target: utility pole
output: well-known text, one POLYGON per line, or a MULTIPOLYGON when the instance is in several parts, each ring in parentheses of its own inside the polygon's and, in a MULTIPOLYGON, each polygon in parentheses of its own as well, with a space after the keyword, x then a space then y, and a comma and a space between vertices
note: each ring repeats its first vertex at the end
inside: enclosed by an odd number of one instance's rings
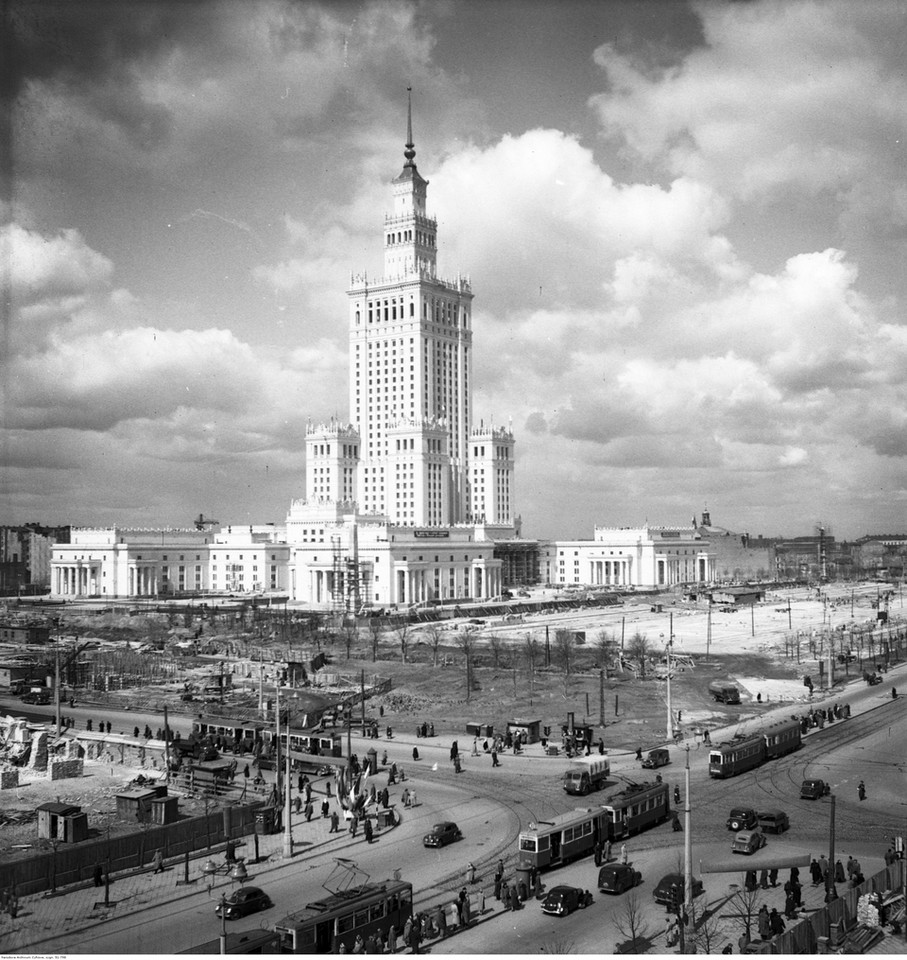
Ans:
POLYGON ((263 695, 263 658, 261 649, 259 646, 259 704, 258 702, 259 717, 263 717, 263 708, 264 704, 263 695))
POLYGON ((754 638, 755 634, 755 623, 754 618, 755 598, 751 604, 751 634, 754 638))
POLYGON ((691 828, 691 814, 689 746, 686 746, 686 761, 684 775, 685 804, 684 811, 684 915, 682 919, 685 935, 684 940, 685 950, 691 952, 691 942, 693 911, 692 843, 691 828))
POLYGON ((293 846, 291 812, 291 783, 292 779, 291 770, 291 763, 289 729, 289 719, 288 717, 287 732, 286 768, 284 811, 285 823, 283 847, 283 855, 285 859, 291 859, 293 855, 293 846))
POLYGON ((59 638, 55 639, 55 706, 56 736, 60 738, 62 726, 61 712, 60 669, 60 661, 59 638))
POLYGON ((835 813, 836 799, 834 794, 830 794, 830 801, 829 849, 829 859, 828 872, 826 882, 826 901, 830 902, 837 899, 838 895, 835 886, 835 813))
POLYGON ((599 724, 603 729, 605 726, 605 709, 604 686, 605 670, 600 668, 599 685, 600 715, 599 724))
MULTIPOLYGON (((789 630, 792 630, 792 621, 791 604, 791 600, 789 596, 788 600, 787 607, 789 626, 789 630)), ((853 616, 853 606, 850 614, 853 616)), ((853 598, 853 591, 852 596, 853 598)))
POLYGON ((165 751, 164 756, 166 781, 169 785, 170 779, 170 773, 169 750, 170 736, 168 714, 168 707, 165 705, 163 709, 164 713, 164 729, 165 751))
POLYGON ((707 611, 707 635, 706 639, 707 643, 706 656, 708 660, 710 652, 710 646, 712 635, 712 604, 710 599, 707 611))
POLYGON ((279 811, 279 801, 282 791, 282 776, 281 753, 280 728, 280 685, 279 678, 275 687, 276 691, 275 708, 275 726, 276 756, 275 799, 275 807, 279 811))
POLYGON ((674 732, 673 723, 671 693, 671 655, 673 639, 673 613, 670 614, 669 636, 666 648, 667 671, 666 678, 667 727, 667 731, 666 735, 668 741, 673 740, 674 732))

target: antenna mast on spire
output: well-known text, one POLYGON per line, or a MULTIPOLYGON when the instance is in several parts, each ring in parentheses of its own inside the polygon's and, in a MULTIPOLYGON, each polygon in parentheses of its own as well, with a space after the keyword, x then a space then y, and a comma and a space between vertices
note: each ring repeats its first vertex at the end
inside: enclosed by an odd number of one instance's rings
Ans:
POLYGON ((407 161, 406 166, 410 166, 415 167, 414 161, 415 153, 412 132, 411 94, 412 90, 411 86, 407 87, 408 99, 407 122, 407 141, 405 145, 406 148, 404 154, 407 161))

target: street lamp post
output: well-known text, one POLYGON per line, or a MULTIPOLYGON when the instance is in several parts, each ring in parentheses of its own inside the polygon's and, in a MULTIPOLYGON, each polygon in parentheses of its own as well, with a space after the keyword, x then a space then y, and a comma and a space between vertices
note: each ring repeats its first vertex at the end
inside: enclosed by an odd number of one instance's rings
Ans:
POLYGON ((682 929, 685 928, 684 945, 685 952, 691 945, 693 910, 692 844, 691 827, 690 764, 689 758, 690 748, 687 744, 686 749, 686 759, 684 775, 685 802, 684 813, 684 916, 682 920, 682 929))

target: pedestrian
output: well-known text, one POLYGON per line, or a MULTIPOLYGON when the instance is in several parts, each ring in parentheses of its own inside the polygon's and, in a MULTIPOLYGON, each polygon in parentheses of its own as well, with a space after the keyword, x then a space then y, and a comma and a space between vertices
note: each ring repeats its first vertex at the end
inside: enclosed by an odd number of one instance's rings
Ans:
POLYGON ((93 731, 92 730, 92 724, 93 722, 91 718, 88 718, 86 722, 86 727, 89 732, 93 731))
POLYGON ((304 813, 306 822, 308 822, 312 819, 313 813, 313 806, 311 802, 307 802, 304 809, 304 813))
POLYGON ((510 896, 510 907, 512 911, 516 911, 521 908, 521 904, 518 887, 516 883, 515 883, 510 886, 509 892, 510 896))
POLYGON ((380 796, 383 809, 388 809, 389 801, 389 793, 386 787, 382 789, 380 796))
POLYGON ((821 868, 817 860, 813 858, 810 864, 810 871, 813 887, 818 886, 822 879, 822 875, 821 868))
POLYGON ((776 908, 772 908, 769 917, 770 928, 772 936, 779 936, 785 929, 786 925, 783 918, 781 917, 776 908))
POLYGON ((301 772, 298 776, 297 787, 298 785, 298 792, 302 793, 306 781, 304 776, 301 772))
POLYGON ((419 754, 418 748, 414 746, 412 752, 413 759, 414 761, 418 761, 420 759, 419 754))
POLYGON ((397 932, 395 924, 391 924, 388 930, 387 941, 387 948, 389 953, 395 953, 397 946, 397 932))
POLYGON ((388 739, 392 739, 392 730, 391 726, 387 726, 386 729, 386 738, 388 739))
POLYGON ((396 780, 397 770, 395 763, 391 765, 388 774, 388 779, 387 784, 388 786, 396 784, 396 780))
POLYGON ((710 739, 710 734, 708 729, 703 730, 703 743, 709 746, 711 742, 710 739))
POLYGON ((866 796, 866 790, 865 785, 863 780, 860 780, 858 787, 858 792, 859 800, 861 801, 865 800, 866 796))
POLYGON ((373 842, 373 830, 371 820, 366 816, 363 821, 363 832, 366 842, 370 844, 373 842))
POLYGON ((755 870, 748 870, 745 874, 745 878, 744 887, 747 892, 754 892, 757 888, 758 885, 757 880, 757 875, 755 870))
POLYGON ((500 891, 500 898, 504 906, 505 911, 510 909, 510 890, 508 882, 506 880, 502 880, 500 891))
POLYGON ((494 882, 494 896, 496 900, 500 901, 502 897, 502 877, 495 875, 494 882))
POLYGON ((139 727, 135 725, 133 732, 133 736, 136 740, 139 736, 139 727))
POLYGON ((819 856, 819 863, 821 879, 823 881, 827 880, 829 867, 828 862, 824 854, 819 856))
POLYGON ((304 787, 304 797, 306 804, 310 803, 312 790, 311 785, 307 778, 304 787))
POLYGON ((330 817, 331 826, 329 832, 330 833, 339 833, 339 817, 337 811, 332 811, 330 817))
POLYGON ((642 761, 643 757, 643 752, 641 747, 637 747, 636 752, 636 760, 638 761, 642 761))
POLYGON ((462 768, 461 761, 459 755, 454 758, 454 768, 456 773, 458 774, 462 772, 462 768))
POLYGON ((620 863, 624 865, 628 864, 628 853, 627 848, 625 843, 621 845, 619 860, 620 858, 620 863))
POLYGON ((679 785, 675 785, 673 793, 675 806, 681 804, 681 795, 679 785))
POLYGON ((835 870, 834 874, 835 878, 835 882, 841 883, 845 882, 846 878, 844 867, 840 859, 837 859, 835 866, 835 870))
POLYGON ((473 863, 469 862, 466 869, 466 882, 469 884, 474 884, 476 881, 476 869, 473 863))
POLYGON ((361 934, 356 936, 354 943, 353 950, 354 954, 364 954, 364 942, 361 934))
POLYGON ((350 833, 353 839, 356 835, 358 824, 358 817, 355 813, 351 818, 350 823, 350 833))
POLYGON ((601 866, 602 863, 603 847, 601 840, 595 842, 593 849, 595 867, 601 866))
POLYGON ((766 904, 762 904, 758 912, 757 919, 757 924, 759 935, 762 940, 769 940, 771 936, 771 928, 768 908, 766 904))
POLYGON ((492 768, 500 766, 498 758, 497 750, 493 747, 491 752, 492 762, 492 768))
POLYGON ((760 872, 759 885, 761 889, 768 889, 768 872, 767 868, 762 868, 760 872))
POLYGON ((300 813, 302 805, 302 798, 298 796, 293 799, 294 812, 298 815, 300 813))
POLYGON ((778 883, 778 868, 771 868, 769 871, 769 883, 772 888, 777 887, 778 883))
MULTIPOLYGON (((106 732, 109 734, 112 730, 111 721, 106 721, 106 732)), ((103 732, 103 721, 101 727, 101 732, 103 732)), ((179 740, 179 734, 177 733, 176 739, 179 740)))
POLYGON ((103 869, 100 863, 95 865, 93 872, 93 879, 94 887, 99 887, 103 886, 103 869))
POLYGON ((792 881, 792 892, 795 906, 799 908, 802 904, 802 887, 799 881, 792 881))
POLYGON ((472 753, 471 755, 475 757, 479 756, 477 735, 473 741, 472 749, 472 753))
POLYGON ((611 849, 612 845, 610 839, 604 841, 603 857, 605 864, 611 860, 611 849))
POLYGON ((673 832, 682 832, 683 829, 679 818, 676 811, 672 811, 672 828, 673 832))
POLYGON ((437 906, 435 914, 434 921, 440 939, 445 939, 447 936, 447 920, 445 911, 442 904, 437 906))
POLYGON ((330 808, 329 802, 326 798, 322 800, 321 809, 321 814, 322 818, 326 818, 329 816, 329 812, 330 808))
POLYGON ((247 763, 244 767, 243 776, 247 781, 250 777, 250 768, 248 764, 247 763))

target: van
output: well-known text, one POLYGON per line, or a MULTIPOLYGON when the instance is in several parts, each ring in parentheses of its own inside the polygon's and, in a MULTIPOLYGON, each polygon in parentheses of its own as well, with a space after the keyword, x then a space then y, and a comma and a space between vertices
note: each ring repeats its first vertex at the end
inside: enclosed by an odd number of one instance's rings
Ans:
POLYGON ((710 693, 717 702, 722 702, 726 704, 740 704, 740 690, 736 685, 726 680, 712 681, 707 687, 710 693))
POLYGON ((830 792, 830 787, 821 779, 806 779, 801 783, 800 796, 801 799, 818 799, 830 792))
POLYGON ((655 769, 670 763, 670 756, 667 748, 656 748, 649 751, 642 763, 642 767, 648 769, 655 769))

